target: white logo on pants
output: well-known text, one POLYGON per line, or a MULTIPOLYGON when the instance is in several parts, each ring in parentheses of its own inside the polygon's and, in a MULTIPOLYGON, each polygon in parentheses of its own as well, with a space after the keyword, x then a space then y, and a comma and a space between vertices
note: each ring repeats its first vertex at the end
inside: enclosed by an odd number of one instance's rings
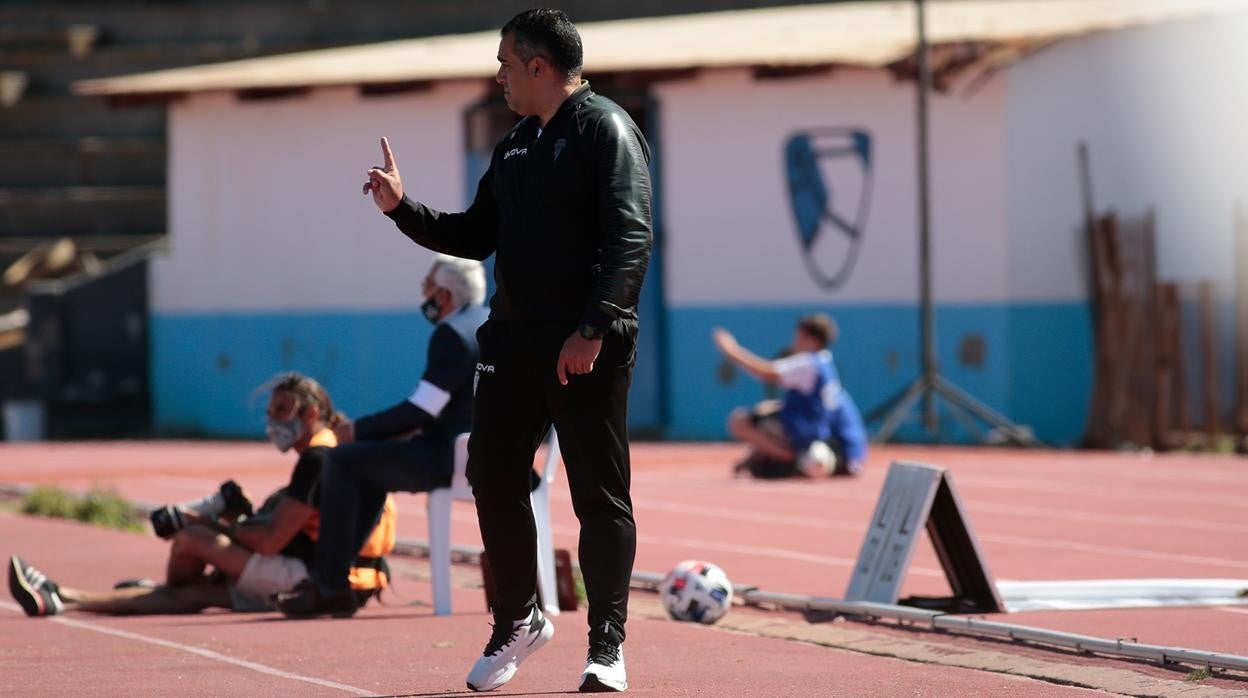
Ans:
POLYGON ((476 372, 474 373, 473 390, 473 395, 476 395, 481 373, 494 373, 495 369, 494 365, 489 365, 481 363, 478 363, 476 367, 476 372))

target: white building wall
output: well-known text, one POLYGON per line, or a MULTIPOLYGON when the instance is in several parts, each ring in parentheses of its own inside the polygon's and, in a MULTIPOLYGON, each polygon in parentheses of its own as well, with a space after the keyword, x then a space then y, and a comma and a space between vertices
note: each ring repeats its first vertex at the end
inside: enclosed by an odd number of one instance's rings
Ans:
POLYGON ((362 97, 352 88, 314 90, 308 97, 261 101, 239 101, 230 94, 198 95, 171 105, 169 121, 170 156, 169 171, 171 252, 152 266, 152 300, 155 313, 413 308, 420 305, 419 284, 432 255, 403 237, 361 192, 367 168, 382 161, 378 137, 387 136, 398 160, 406 191, 436 207, 459 210, 464 200, 463 111, 486 94, 483 83, 442 83, 430 91, 385 97, 362 97))
MULTIPOLYGON (((787 304, 813 302, 913 302, 917 297, 917 227, 914 83, 895 81, 884 72, 845 70, 822 76, 780 80, 753 80, 747 71, 715 71, 689 81, 661 84, 656 91, 660 101, 665 222, 668 235, 665 262, 669 304, 787 304), (861 127, 871 132, 874 148, 874 193, 859 259, 846 285, 832 294, 818 287, 804 267, 789 205, 782 150, 787 138, 796 131, 823 127, 861 127)), ((1005 136, 1001 118, 1005 95, 1003 80, 994 80, 972 95, 936 95, 932 100, 932 215, 935 294, 944 302, 1003 300, 1006 288, 1005 136)))
POLYGON ((1064 41, 1026 59, 1008 70, 1006 110, 1008 141, 1009 223, 1013 237, 1009 268, 1011 296, 1023 299, 1060 300, 1086 296, 1083 208, 1076 158, 1076 143, 1086 139, 1091 155, 1094 201, 1099 213, 1112 209, 1132 218, 1156 209, 1158 266, 1160 278, 1185 281, 1230 278, 1232 209, 1237 200, 1248 204, 1248 71, 1248 14, 1144 27, 1064 41))

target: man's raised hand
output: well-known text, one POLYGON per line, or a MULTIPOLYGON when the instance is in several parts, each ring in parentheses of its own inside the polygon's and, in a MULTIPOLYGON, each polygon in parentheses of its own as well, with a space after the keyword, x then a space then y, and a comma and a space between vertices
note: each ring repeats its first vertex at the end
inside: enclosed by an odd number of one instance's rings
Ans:
POLYGON ((738 345, 734 336, 725 329, 717 327, 713 330, 712 335, 713 342, 720 351, 726 354, 731 354, 738 345))
POLYGON ((367 171, 368 180, 363 187, 363 194, 371 193, 375 204, 383 213, 393 210, 402 199, 404 194, 400 174, 386 137, 382 137, 380 141, 384 159, 384 165, 371 168, 367 171))

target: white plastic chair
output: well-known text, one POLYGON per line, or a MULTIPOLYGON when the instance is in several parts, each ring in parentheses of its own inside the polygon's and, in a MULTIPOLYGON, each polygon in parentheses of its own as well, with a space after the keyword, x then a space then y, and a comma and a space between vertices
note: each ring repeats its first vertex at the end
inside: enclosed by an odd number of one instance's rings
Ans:
MULTIPOLYGON (((434 489, 428 494, 427 507, 429 526, 429 550, 435 614, 446 615, 451 613, 451 547, 450 538, 452 501, 474 501, 471 488, 466 477, 468 433, 458 435, 455 442, 454 469, 450 487, 434 489)), ((548 441, 548 451, 539 486, 530 494, 537 534, 537 561, 538 581, 545 613, 556 616, 559 612, 550 511, 550 492, 561 458, 557 435, 552 427, 548 441)))
POLYGON ((548 453, 539 484, 531 493, 531 504, 537 532, 537 564, 538 584, 544 612, 548 615, 559 615, 559 608, 550 503, 551 489, 561 462, 561 451, 556 431, 552 426, 547 443, 548 453))

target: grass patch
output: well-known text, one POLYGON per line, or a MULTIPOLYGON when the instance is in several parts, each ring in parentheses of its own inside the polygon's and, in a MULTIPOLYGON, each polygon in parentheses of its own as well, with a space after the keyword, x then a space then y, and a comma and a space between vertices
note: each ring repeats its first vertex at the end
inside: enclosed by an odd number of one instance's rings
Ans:
POLYGON ((579 603, 587 605, 588 600, 583 577, 579 568, 574 568, 572 573, 574 590, 579 603))
POLYGON ((124 499, 113 489, 93 487, 83 497, 55 486, 40 486, 31 491, 22 502, 19 510, 25 514, 73 520, 103 527, 143 533, 147 528, 142 517, 129 502, 124 499))
POLYGON ((1188 673, 1184 680, 1188 682, 1199 682, 1210 678, 1211 674, 1210 670, 1207 668, 1199 668, 1188 673))

